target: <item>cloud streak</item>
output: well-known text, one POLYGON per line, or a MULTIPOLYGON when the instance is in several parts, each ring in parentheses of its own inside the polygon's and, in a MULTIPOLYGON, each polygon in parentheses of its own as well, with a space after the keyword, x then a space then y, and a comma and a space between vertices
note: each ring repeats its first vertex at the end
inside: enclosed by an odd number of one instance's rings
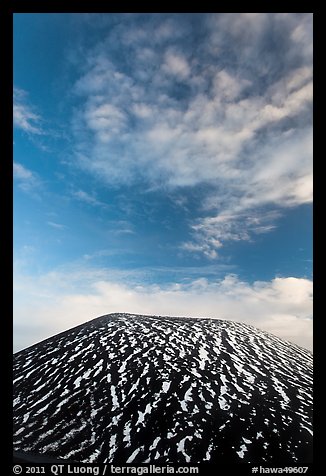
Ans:
POLYGON ((53 228, 59 230, 63 230, 67 228, 65 225, 58 223, 50 221, 48 221, 47 224, 48 225, 53 228))
POLYGON ((72 191, 72 196, 78 200, 92 206, 99 207, 107 207, 108 205, 101 201, 97 199, 95 195, 87 192, 83 190, 77 190, 73 192, 72 191))
POLYGON ((32 193, 39 189, 41 183, 39 178, 37 174, 33 172, 18 162, 13 162, 13 173, 14 179, 17 183, 19 188, 23 191, 27 193, 32 193))
POLYGON ((27 93, 23 90, 18 88, 14 88, 14 95, 13 114, 14 126, 20 129, 29 134, 38 135, 43 135, 44 133, 41 127, 41 117, 34 112, 33 108, 27 101, 27 93))

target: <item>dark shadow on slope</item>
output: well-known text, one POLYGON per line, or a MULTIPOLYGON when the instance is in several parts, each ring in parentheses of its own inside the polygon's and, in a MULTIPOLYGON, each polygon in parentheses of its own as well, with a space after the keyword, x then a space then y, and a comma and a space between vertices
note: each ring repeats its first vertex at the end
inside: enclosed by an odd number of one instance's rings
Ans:
POLYGON ((74 461, 64 459, 60 459, 49 456, 45 454, 40 454, 20 452, 14 451, 13 454, 13 464, 36 463, 57 463, 55 464, 64 463, 74 463, 74 461))

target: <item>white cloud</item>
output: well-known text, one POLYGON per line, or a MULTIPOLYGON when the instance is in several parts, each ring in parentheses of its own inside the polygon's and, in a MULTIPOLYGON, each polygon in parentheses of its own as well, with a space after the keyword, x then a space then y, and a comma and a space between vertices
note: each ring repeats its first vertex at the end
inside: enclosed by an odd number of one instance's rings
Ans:
POLYGON ((21 180, 31 180, 33 177, 33 173, 22 165, 18 163, 14 162, 13 167, 14 176, 18 179, 21 180))
POLYGON ((172 51, 167 51, 165 55, 165 59, 164 63, 162 67, 163 71, 169 74, 173 75, 182 80, 186 79, 190 74, 190 68, 187 61, 183 56, 172 51))
POLYGON ((135 234, 135 232, 131 223, 125 220, 116 220, 118 221, 113 221, 112 223, 114 226, 112 232, 114 234, 120 235, 123 234, 135 234))
MULTIPOLYGON (((119 25, 119 35, 115 32, 114 40, 127 37, 129 70, 106 54, 106 45, 113 41, 110 36, 96 47, 83 66, 83 73, 75 85, 75 90, 85 106, 79 108, 74 119, 76 144, 75 164, 93 174, 100 180, 116 184, 142 183, 146 187, 178 188, 208 184, 211 196, 206 198, 213 211, 194 224, 195 235, 194 242, 185 244, 184 249, 195 251, 202 249, 205 255, 214 259, 217 255, 217 248, 229 239, 249 239, 254 229, 247 226, 245 215, 260 214, 262 207, 287 207, 312 202, 312 58, 302 47, 303 39, 311 44, 311 18, 309 14, 220 14, 198 18, 207 18, 207 37, 193 47, 190 55, 182 37, 173 37, 174 43, 158 47, 155 42, 146 41, 146 32, 154 36, 160 25, 145 24, 142 31, 136 28, 124 31, 123 25, 119 25), (231 222, 221 228, 220 223, 213 234, 211 217, 232 216, 231 222), (209 226, 206 233, 202 225, 199 238, 196 227, 200 224, 209 226), (225 57, 232 58, 225 63, 225 57)), ((275 223, 269 222, 256 227, 257 234, 273 230, 275 223)), ((163 22, 161 32, 162 40, 174 22, 163 22)))
POLYGON ((152 107, 144 103, 135 103, 133 106, 133 111, 135 115, 141 118, 148 118, 152 116, 153 112, 152 107))
POLYGON ((181 36, 183 32, 181 30, 180 25, 171 18, 170 18, 159 25, 155 30, 155 36, 156 40, 161 41, 168 40, 172 38, 172 37, 181 36))
POLYGON ((62 224, 50 221, 48 221, 47 224, 51 227, 55 229, 62 230, 66 228, 66 226, 62 224))
POLYGON ((21 164, 14 161, 13 166, 13 172, 14 180, 18 182, 18 187, 25 192, 32 193, 36 191, 40 186, 40 181, 36 173, 33 172, 21 164))
POLYGON ((198 254, 202 254, 209 258, 209 259, 213 259, 217 258, 218 255, 216 251, 216 248, 221 247, 217 245, 220 243, 215 238, 209 239, 211 238, 208 238, 204 240, 200 240, 200 243, 188 242, 182 243, 180 247, 181 250, 184 250, 189 252, 198 254), (211 240, 214 240, 214 244, 213 246, 211 240))
POLYGON ((107 205, 103 202, 98 200, 94 195, 84 191, 85 190, 78 190, 73 192, 72 191, 72 196, 78 199, 78 200, 93 206, 107 207, 107 205))
POLYGON ((44 134, 40 125, 41 121, 41 117, 33 111, 33 108, 28 104, 26 99, 27 93, 21 89, 15 88, 14 91, 14 97, 13 114, 14 126, 19 128, 28 133, 39 135, 44 134))
MULTIPOLYGON (((287 80, 278 81, 267 89, 264 97, 253 95, 245 99, 237 98, 247 81, 241 80, 225 70, 214 73, 217 84, 213 90, 213 97, 200 93, 191 97, 182 110, 178 103, 167 96, 163 98, 158 94, 153 97, 144 86, 135 85, 132 79, 121 73, 116 77, 112 73, 110 64, 110 75, 105 69, 107 62, 101 57, 96 60, 96 67, 79 80, 79 85, 95 78, 99 88, 96 95, 91 95, 91 89, 87 90, 87 107, 82 117, 88 130, 96 133, 92 158, 89 162, 89 167, 94 169, 94 161, 111 170, 113 163, 123 182, 125 168, 134 166, 134 177, 138 175, 135 171, 154 180, 164 169, 169 183, 175 186, 188 184, 194 185, 204 181, 212 182, 222 180, 237 172, 244 148, 254 144, 255 136, 268 126, 277 124, 284 119, 293 117, 311 103, 312 97, 311 82, 293 91, 293 71, 290 75, 291 92, 287 92, 287 80), (115 140, 124 148, 126 142, 131 145, 127 160, 117 160, 114 150, 109 153, 100 144, 108 139, 115 140), (151 117, 151 122, 140 123, 126 135, 122 134, 127 122, 127 111, 133 111, 139 118, 151 117), (164 150, 158 142, 166 144, 164 150), (142 168, 145 161, 148 167, 142 168), (113 96, 107 91, 113 90, 113 96), (103 82, 98 79, 103 76, 103 82), (136 164, 133 157, 137 157, 136 164)), ((256 165, 254 156, 248 164, 249 169, 256 165)), ((104 174, 103 178, 109 180, 110 174, 104 174)), ((302 75, 301 68, 297 74, 302 75)))
POLYGON ((72 272, 62 270, 38 277, 15 275, 14 323, 15 335, 15 348, 19 349, 59 332, 101 315, 113 312, 125 312, 145 314, 197 317, 212 317, 243 322, 268 331, 280 337, 307 348, 312 348, 312 282, 307 279, 290 277, 284 278, 276 278, 268 282, 256 282, 252 284, 241 281, 234 275, 227 275, 221 280, 210 282, 203 278, 194 280, 188 284, 180 283, 173 283, 164 286, 152 285, 132 285, 111 280, 103 270, 88 270, 72 272), (32 334, 26 334, 27 322, 32 334))
POLYGON ((214 91, 216 95, 226 100, 235 100, 240 94, 245 87, 250 85, 250 81, 243 79, 239 77, 234 77, 224 70, 220 70, 216 75, 214 79, 214 91))
POLYGON ((107 103, 98 104, 91 102, 85 112, 85 116, 86 122, 89 128, 96 133, 99 141, 104 143, 109 141, 113 137, 118 134, 125 128, 126 122, 126 115, 114 105, 107 103))
POLYGON ((196 221, 192 226, 194 242, 197 246, 205 246, 204 254, 208 257, 215 258, 211 251, 215 250, 228 241, 250 240, 254 235, 274 230, 283 208, 312 202, 313 196, 313 187, 311 157, 312 145, 312 130, 298 132, 294 131, 272 138, 257 151, 255 163, 247 171, 243 171, 239 178, 236 174, 229 183, 229 187, 222 188, 222 193, 211 193, 204 204, 208 215, 196 221), (263 208, 271 205, 276 208, 272 211, 266 212, 263 208), (214 246, 213 238, 218 240, 218 247, 214 246))

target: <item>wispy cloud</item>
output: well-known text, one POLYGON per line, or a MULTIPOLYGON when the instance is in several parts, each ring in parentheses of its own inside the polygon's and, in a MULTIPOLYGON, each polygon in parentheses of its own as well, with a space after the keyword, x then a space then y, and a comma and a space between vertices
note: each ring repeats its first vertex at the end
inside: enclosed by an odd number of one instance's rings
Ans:
POLYGON ((168 75, 176 76, 181 81, 189 77, 191 72, 189 65, 187 61, 184 56, 179 53, 176 53, 172 51, 168 51, 165 53, 164 62, 162 68, 163 71, 168 75))
POLYGON ((14 88, 14 97, 13 112, 14 126, 20 129, 29 134, 42 135, 44 134, 41 125, 42 120, 39 114, 37 114, 32 106, 28 102, 27 93, 23 90, 18 88, 14 88))
POLYGON ((225 242, 232 241, 250 241, 254 235, 267 233, 273 230, 276 226, 277 219, 282 215, 276 211, 266 211, 262 212, 258 210, 250 212, 246 209, 240 211, 234 210, 234 212, 231 207, 216 215, 198 219, 196 223, 192 225, 192 233, 193 241, 188 242, 181 244, 181 249, 197 253, 201 253, 212 259, 216 258, 218 254, 218 249, 222 247, 225 242))
POLYGON ((51 221, 48 221, 47 224, 51 227, 58 230, 63 230, 67 228, 66 225, 65 225, 51 221))
POLYGON ((134 235, 135 233, 135 232, 131 224, 127 222, 121 221, 117 223, 117 227, 113 230, 113 233, 117 235, 124 235, 122 234, 130 235, 134 235))
POLYGON ((109 206, 105 203, 97 199, 95 195, 87 192, 83 190, 79 190, 72 192, 72 196, 79 200, 80 201, 88 204, 92 206, 106 207, 109 206))
POLYGON ((37 191, 40 187, 41 183, 39 178, 37 174, 33 172, 21 164, 14 161, 13 166, 13 171, 14 179, 17 183, 19 188, 25 192, 29 193, 33 193, 37 191))
POLYGON ((178 18, 182 31, 195 35, 188 45, 166 19, 149 15, 143 18, 142 30, 128 19, 111 28, 108 37, 86 53, 87 63, 73 89, 82 102, 73 119, 76 142, 74 163, 106 183, 118 185, 137 183, 149 188, 178 189, 208 184, 210 190, 205 200, 202 219, 193 223, 194 241, 183 244, 184 249, 193 252, 202 251, 208 258, 216 258, 218 248, 229 240, 248 239, 256 233, 267 233, 276 226, 275 219, 263 219, 262 207, 277 209, 312 202, 312 14, 218 14, 220 15, 197 15, 198 39, 187 19, 178 18), (107 44, 114 44, 121 55, 107 55, 107 44), (249 220, 254 215, 259 222, 255 227, 249 220), (170 39, 163 33, 169 30, 170 39))
POLYGON ((15 311, 16 347, 20 348, 31 344, 36 341, 101 315, 112 312, 127 312, 145 314, 222 318, 244 322, 273 333, 283 338, 308 348, 312 347, 312 281, 293 277, 276 278, 271 281, 249 283, 239 280, 236 275, 230 274, 219 280, 209 281, 204 278, 195 279, 187 283, 173 282, 163 286, 140 283, 131 285, 124 278, 123 282, 115 281, 102 270, 85 269, 76 273, 66 270, 57 271, 37 277, 17 275, 15 279, 15 311), (34 335, 25 336, 25 326, 27 317, 34 335), (45 324, 44 319, 45 313, 48 318, 45 324))

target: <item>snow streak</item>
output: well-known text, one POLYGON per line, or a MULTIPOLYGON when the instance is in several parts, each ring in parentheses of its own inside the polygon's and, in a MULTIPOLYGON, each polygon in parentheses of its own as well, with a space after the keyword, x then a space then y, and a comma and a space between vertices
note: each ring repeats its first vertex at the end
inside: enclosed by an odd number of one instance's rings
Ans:
POLYGON ((308 351, 247 325, 223 320, 111 314, 94 320, 58 335, 14 355, 14 450, 45 454, 78 462, 153 463, 238 462, 265 463, 301 463, 311 461, 312 417, 312 355, 308 351))

